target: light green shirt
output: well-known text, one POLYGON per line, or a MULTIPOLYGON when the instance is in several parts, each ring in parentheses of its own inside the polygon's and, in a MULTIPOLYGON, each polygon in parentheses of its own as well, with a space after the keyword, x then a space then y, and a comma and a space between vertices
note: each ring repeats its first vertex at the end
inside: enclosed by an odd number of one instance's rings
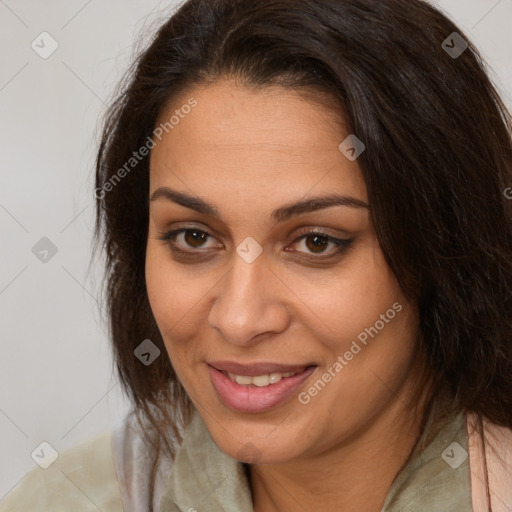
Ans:
MULTIPOLYGON (((159 512, 252 512, 251 492, 244 465, 221 451, 213 441, 199 414, 195 411, 174 462, 160 461, 155 493, 149 497, 147 482, 152 452, 143 443, 140 436, 126 418, 121 427, 63 452, 49 469, 34 468, 0 505, 0 512, 58 512, 62 511, 147 512, 151 502, 159 512)), ((422 436, 408 461, 393 482, 381 512, 472 512, 466 424, 465 416, 460 413, 442 422, 433 412, 427 423, 422 436)))

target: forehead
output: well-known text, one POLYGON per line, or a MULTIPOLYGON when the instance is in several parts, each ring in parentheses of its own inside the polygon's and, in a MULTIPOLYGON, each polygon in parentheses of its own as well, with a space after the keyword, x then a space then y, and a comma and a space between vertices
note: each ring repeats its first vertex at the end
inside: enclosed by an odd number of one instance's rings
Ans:
POLYGON ((198 87, 185 92, 161 113, 157 125, 163 125, 173 117, 173 122, 151 152, 150 191, 162 186, 185 187, 197 193, 222 199, 228 193, 242 195, 249 200, 257 196, 259 202, 266 197, 282 200, 304 196, 309 192, 316 193, 337 191, 367 201, 366 188, 357 161, 348 161, 337 148, 349 132, 345 129, 341 112, 328 107, 296 91, 275 86, 251 90, 226 79, 204 87, 198 87), (191 109, 181 107, 191 103, 191 99, 196 105, 191 109))

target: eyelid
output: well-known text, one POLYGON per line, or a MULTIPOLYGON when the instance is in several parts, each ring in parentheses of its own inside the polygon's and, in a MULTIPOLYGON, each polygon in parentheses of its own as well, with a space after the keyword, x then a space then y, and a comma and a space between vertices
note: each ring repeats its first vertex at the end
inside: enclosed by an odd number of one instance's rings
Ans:
POLYGON ((344 235, 336 235, 332 234, 333 229, 324 227, 309 226, 305 226, 298 229, 294 234, 294 240, 303 235, 308 234, 316 234, 325 236, 334 239, 342 240, 347 239, 351 236, 347 233, 344 235))

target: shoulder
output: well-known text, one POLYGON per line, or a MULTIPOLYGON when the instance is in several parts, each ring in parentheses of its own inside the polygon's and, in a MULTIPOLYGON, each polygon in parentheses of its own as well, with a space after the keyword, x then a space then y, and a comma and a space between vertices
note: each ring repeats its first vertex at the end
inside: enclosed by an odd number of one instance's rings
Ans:
POLYGON ((508 512, 512 506, 512 430, 506 427, 500 426, 486 419, 483 420, 483 437, 479 432, 477 427, 479 420, 475 413, 470 413, 467 418, 468 428, 468 435, 469 457, 471 470, 472 490, 473 501, 475 505, 475 510, 487 510, 490 504, 495 512, 508 512))
MULTIPOLYGON (((112 433, 112 441, 114 464, 118 477, 118 481, 123 503, 130 510, 156 510, 160 510, 160 501, 167 487, 169 475, 174 465, 174 456, 162 450, 162 443, 158 443, 159 435, 145 417, 141 417, 139 422, 136 413, 132 410, 118 427, 112 433), (156 448, 160 444, 160 448, 156 448)), ((182 441, 170 432, 168 437, 175 455, 179 449, 182 441)), ((180 427, 180 437, 185 432, 180 427)))
POLYGON ((72 503, 73 509, 84 511, 122 512, 123 508, 113 458, 111 443, 111 431, 102 434, 61 452, 56 460, 46 469, 37 466, 29 472, 21 482, 0 504, 0 512, 30 511, 35 512, 52 512, 69 511, 72 503))

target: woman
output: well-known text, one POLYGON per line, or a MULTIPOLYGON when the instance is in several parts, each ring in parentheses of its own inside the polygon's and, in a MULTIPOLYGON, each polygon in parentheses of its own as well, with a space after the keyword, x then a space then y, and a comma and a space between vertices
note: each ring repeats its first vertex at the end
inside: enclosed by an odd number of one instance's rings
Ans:
POLYGON ((512 451, 512 213, 506 190, 512 185, 510 117, 486 74, 478 52, 463 33, 435 8, 420 0, 277 0, 256 3, 245 0, 189 0, 161 27, 151 45, 140 56, 106 118, 96 169, 97 235, 107 254, 107 302, 118 371, 135 410, 116 431, 68 451, 48 470, 33 471, 0 510, 64 510, 71 501, 84 510, 241 511, 503 511, 511 509, 512 451))

